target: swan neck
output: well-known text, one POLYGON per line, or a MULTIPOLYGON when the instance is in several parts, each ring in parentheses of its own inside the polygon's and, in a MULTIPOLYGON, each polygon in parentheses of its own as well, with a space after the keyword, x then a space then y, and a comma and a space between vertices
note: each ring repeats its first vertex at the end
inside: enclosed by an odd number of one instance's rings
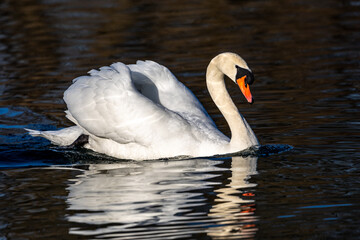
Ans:
POLYGON ((258 144, 256 137, 252 130, 244 118, 240 113, 232 100, 226 88, 224 78, 224 74, 219 68, 219 64, 213 59, 210 63, 207 69, 206 78, 207 87, 210 94, 214 102, 226 120, 229 126, 231 133, 231 139, 229 144, 232 151, 242 150, 248 147, 258 144), (239 147, 243 149, 235 149, 239 147))

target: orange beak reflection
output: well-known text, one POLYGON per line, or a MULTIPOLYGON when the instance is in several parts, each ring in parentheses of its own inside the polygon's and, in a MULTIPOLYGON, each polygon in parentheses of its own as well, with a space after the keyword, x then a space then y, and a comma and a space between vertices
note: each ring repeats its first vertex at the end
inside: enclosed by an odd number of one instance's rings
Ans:
POLYGON ((244 76, 238 79, 237 80, 237 84, 239 85, 240 89, 245 97, 249 103, 253 103, 252 93, 251 95, 249 84, 244 85, 246 84, 245 83, 246 76, 244 76))

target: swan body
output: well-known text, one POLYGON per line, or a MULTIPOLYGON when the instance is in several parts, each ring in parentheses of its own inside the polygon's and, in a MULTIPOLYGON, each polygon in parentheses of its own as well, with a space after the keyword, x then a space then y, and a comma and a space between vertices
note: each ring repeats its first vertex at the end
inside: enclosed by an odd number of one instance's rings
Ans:
POLYGON ((89 76, 82 76, 74 79, 72 85, 64 92, 64 100, 67 105, 66 117, 76 125, 57 131, 44 131, 28 130, 31 135, 44 137, 48 139, 54 144, 62 146, 70 145, 82 135, 88 136, 87 142, 83 147, 117 158, 139 160, 169 158, 182 156, 191 157, 198 157, 237 152, 259 144, 256 136, 231 99, 226 89, 224 81, 224 74, 240 85, 242 79, 242 90, 248 101, 253 102, 248 85, 252 83, 252 74, 245 61, 239 56, 233 53, 222 53, 212 59, 207 68, 206 79, 208 89, 212 98, 228 123, 231 131, 231 140, 218 130, 215 124, 204 108, 191 91, 177 79, 167 68, 152 61, 139 61, 135 64, 127 65, 119 62, 107 67, 89 71, 89 76))

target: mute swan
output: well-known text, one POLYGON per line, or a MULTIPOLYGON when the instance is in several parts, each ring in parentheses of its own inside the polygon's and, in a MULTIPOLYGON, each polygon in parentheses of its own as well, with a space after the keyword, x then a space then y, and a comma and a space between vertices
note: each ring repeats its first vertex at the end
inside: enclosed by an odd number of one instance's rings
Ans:
POLYGON ((39 131, 26 129, 33 136, 40 136, 46 138, 56 145, 65 146, 82 142, 86 148, 117 158, 139 160, 179 157, 203 157, 237 152, 259 144, 254 133, 231 99, 226 89, 224 81, 224 74, 238 84, 242 92, 249 103, 253 102, 249 86, 253 83, 254 77, 246 62, 239 55, 232 53, 221 53, 212 59, 207 67, 206 78, 207 87, 213 100, 225 118, 231 130, 231 140, 218 130, 215 124, 204 108, 190 90, 180 82, 176 78, 167 68, 152 61, 139 61, 135 64, 127 65, 119 62, 99 69, 89 71, 90 76, 82 76, 74 79, 72 85, 64 92, 64 100, 67 105, 66 117, 73 122, 75 126, 55 131, 39 131))

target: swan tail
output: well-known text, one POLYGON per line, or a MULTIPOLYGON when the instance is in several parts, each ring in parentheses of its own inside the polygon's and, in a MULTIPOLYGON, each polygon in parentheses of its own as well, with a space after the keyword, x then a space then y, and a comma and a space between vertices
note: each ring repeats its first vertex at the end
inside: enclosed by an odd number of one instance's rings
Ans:
POLYGON ((78 138, 80 138, 83 133, 83 131, 80 127, 76 126, 72 126, 74 127, 70 127, 59 130, 53 131, 40 131, 36 130, 28 129, 25 128, 26 132, 27 130, 31 136, 36 137, 42 137, 48 139, 52 144, 60 146, 69 146, 75 143, 78 138))

